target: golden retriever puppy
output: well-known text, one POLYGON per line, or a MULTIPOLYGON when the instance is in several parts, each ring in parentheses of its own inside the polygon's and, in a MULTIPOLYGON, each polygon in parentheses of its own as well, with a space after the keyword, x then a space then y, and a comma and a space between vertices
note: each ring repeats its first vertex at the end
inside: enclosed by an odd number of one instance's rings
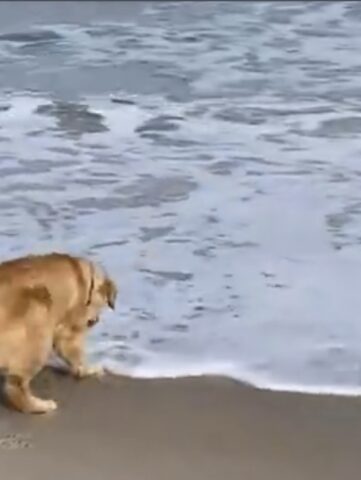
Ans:
POLYGON ((85 362, 84 345, 86 330, 98 322, 101 310, 106 306, 114 309, 117 292, 116 285, 101 268, 88 260, 64 254, 54 253, 44 255, 24 257, 0 263, 0 368, 5 376, 4 390, 8 400, 14 407, 23 412, 44 413, 56 409, 56 403, 52 400, 42 400, 31 393, 30 382, 45 364, 53 350, 67 363, 72 374, 79 378, 91 375, 98 375, 102 373, 101 369, 89 366, 85 362))

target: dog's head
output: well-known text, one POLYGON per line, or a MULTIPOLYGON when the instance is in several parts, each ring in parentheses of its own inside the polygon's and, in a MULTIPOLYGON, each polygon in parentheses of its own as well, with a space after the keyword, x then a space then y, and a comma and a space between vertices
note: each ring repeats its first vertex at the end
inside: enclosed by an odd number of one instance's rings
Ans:
POLYGON ((114 281, 103 271, 93 265, 92 264, 90 271, 89 288, 86 302, 87 310, 87 325, 91 327, 98 323, 100 313, 106 306, 114 310, 118 293, 118 289, 114 281))

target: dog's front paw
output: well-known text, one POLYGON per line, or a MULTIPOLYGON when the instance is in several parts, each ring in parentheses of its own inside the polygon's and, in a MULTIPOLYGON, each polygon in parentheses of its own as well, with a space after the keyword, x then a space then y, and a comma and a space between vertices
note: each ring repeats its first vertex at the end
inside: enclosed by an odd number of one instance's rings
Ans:
POLYGON ((97 378, 102 378, 100 377, 104 376, 105 372, 104 368, 99 366, 95 366, 91 367, 88 367, 86 370, 86 376, 96 377, 97 378))
POLYGON ((81 366, 83 367, 79 367, 75 373, 75 375, 79 378, 94 377, 99 378, 103 376, 105 372, 103 368, 98 366, 81 366))
POLYGON ((39 414, 52 412, 56 410, 57 408, 57 403, 53 400, 44 400, 39 398, 33 397, 30 403, 27 408, 27 410, 31 413, 37 413, 39 414))

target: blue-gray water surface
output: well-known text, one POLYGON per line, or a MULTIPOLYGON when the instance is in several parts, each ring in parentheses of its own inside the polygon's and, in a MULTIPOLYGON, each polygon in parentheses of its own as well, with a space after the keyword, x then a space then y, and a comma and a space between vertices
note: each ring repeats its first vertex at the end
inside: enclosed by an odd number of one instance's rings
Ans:
POLYGON ((211 373, 223 374, 267 388, 356 393, 361 391, 361 31, 361 6, 359 2, 99 2, 0 2, 0 233, 1 259, 26 253, 60 250, 86 255, 102 263, 119 284, 120 293, 117 312, 105 314, 103 323, 93 331, 89 343, 90 356, 110 368, 142 377, 211 373))

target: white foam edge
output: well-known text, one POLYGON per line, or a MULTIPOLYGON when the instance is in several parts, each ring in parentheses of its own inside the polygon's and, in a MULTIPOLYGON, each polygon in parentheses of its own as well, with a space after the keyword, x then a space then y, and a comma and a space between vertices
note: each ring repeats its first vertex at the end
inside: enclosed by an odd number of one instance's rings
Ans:
POLYGON ((133 378, 144 379, 172 379, 192 377, 211 376, 222 376, 257 389, 276 392, 293 393, 330 396, 355 397, 361 396, 361 387, 329 385, 309 385, 283 382, 276 382, 251 372, 242 372, 231 363, 223 362, 219 362, 203 364, 177 365, 168 365, 157 368, 153 366, 145 364, 134 367, 122 366, 118 362, 111 359, 105 359, 100 363, 104 368, 113 374, 118 375, 126 375, 133 378))

